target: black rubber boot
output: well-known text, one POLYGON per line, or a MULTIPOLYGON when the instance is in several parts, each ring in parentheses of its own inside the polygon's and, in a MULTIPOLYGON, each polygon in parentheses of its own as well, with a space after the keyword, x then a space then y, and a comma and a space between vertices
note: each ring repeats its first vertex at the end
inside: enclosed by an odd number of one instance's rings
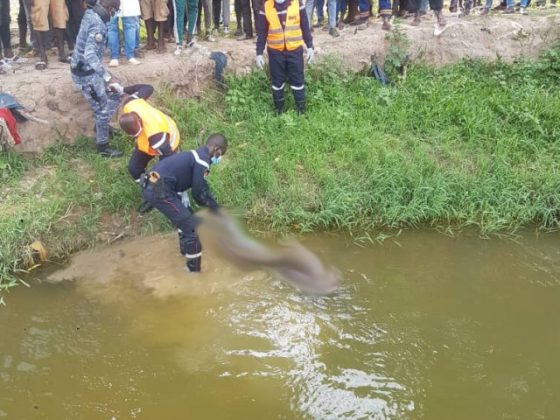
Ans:
POLYGON ((284 91, 282 90, 278 91, 273 89, 273 100, 276 114, 279 115, 283 113, 284 111, 284 106, 285 102, 284 91))
POLYGON ((189 272, 190 273, 197 273, 201 271, 201 257, 196 257, 198 258, 188 259, 187 257, 187 261, 185 267, 185 271, 189 272))
POLYGON ((305 88, 297 90, 292 89, 292 91, 297 112, 301 115, 305 113, 305 88))
POLYGON ((123 154, 123 152, 117 150, 110 147, 108 142, 103 144, 98 144, 97 147, 97 153, 104 157, 113 158, 121 157, 123 154))
POLYGON ((153 206, 150 202, 146 201, 142 201, 144 202, 137 208, 138 213, 144 214, 150 212, 152 209, 153 211, 153 206))

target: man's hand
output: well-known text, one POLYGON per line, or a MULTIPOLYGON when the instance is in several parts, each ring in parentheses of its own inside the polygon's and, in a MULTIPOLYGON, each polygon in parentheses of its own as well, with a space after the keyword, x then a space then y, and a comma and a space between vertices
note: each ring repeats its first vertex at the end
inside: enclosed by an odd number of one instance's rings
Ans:
POLYGON ((307 48, 307 63, 310 64, 314 61, 314 49, 312 48, 307 48))
POLYGON ((124 91, 124 88, 120 83, 111 81, 115 79, 111 79, 110 83, 108 85, 109 90, 112 90, 110 91, 120 94, 118 95, 123 95, 124 91))
POLYGON ((261 70, 263 70, 264 66, 264 59, 263 55, 257 55, 256 58, 256 66, 261 70))

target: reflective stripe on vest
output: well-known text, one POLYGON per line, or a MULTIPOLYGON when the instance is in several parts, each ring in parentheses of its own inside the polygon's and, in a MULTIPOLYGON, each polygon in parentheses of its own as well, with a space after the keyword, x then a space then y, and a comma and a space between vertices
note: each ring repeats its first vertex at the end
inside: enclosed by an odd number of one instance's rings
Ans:
POLYGON ((201 159, 196 150, 191 150, 190 152, 193 154, 195 161, 199 164, 203 166, 207 169, 209 169, 209 164, 201 159))
POLYGON ((295 50, 303 45, 303 35, 301 30, 300 19, 299 0, 291 0, 291 4, 287 8, 285 27, 283 28, 278 17, 278 13, 274 6, 274 0, 266 0, 265 5, 265 15, 269 25, 269 30, 267 36, 267 43, 268 47, 277 50, 282 51, 286 50, 291 51, 295 50))
POLYGON ((142 122, 142 129, 140 133, 136 138, 137 149, 151 156, 158 156, 160 153, 152 148, 149 142, 149 137, 155 134, 162 133, 166 133, 169 140, 170 147, 174 151, 178 148, 180 141, 180 134, 174 121, 168 116, 152 106, 142 98, 134 99, 126 103, 123 108, 124 113, 134 112, 138 115, 142 122))

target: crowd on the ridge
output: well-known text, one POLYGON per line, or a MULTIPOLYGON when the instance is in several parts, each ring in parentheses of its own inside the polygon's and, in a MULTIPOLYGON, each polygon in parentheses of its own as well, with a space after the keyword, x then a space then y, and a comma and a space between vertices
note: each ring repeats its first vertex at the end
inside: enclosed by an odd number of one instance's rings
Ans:
MULTIPOLYGON (((109 67, 118 67, 121 50, 128 64, 139 65, 145 51, 154 50, 161 53, 166 52, 166 43, 174 42, 173 53, 180 55, 183 49, 192 46, 196 40, 213 42, 220 36, 234 36, 241 41, 254 39, 263 18, 259 15, 264 9, 265 0, 121 0, 119 11, 108 22, 108 34, 106 42, 110 55, 109 67), (146 31, 146 44, 140 47, 140 31, 142 23, 146 31)), ((85 10, 95 4, 95 0, 20 0, 17 21, 19 32, 19 54, 15 53, 10 31, 10 0, 0 0, 0 73, 7 73, 12 63, 23 56, 36 57, 35 69, 42 70, 48 67, 48 50, 53 46, 57 48, 59 62, 69 62, 67 51, 72 52, 85 10)), ((443 0, 329 0, 299 0, 309 24, 310 31, 324 31, 335 37, 348 26, 361 30, 366 28, 373 18, 379 17, 382 30, 391 30, 393 18, 410 19, 409 25, 420 25, 422 16, 428 13, 428 7, 433 11, 441 28, 445 27, 443 0)), ((469 15, 473 9, 478 8, 483 15, 500 9, 505 13, 526 13, 531 0, 464 0, 450 0, 448 11, 463 16, 469 15)), ((538 0, 536 6, 540 8, 546 7, 547 0, 538 0)), ((556 7, 556 0, 550 0, 549 7, 556 7)))

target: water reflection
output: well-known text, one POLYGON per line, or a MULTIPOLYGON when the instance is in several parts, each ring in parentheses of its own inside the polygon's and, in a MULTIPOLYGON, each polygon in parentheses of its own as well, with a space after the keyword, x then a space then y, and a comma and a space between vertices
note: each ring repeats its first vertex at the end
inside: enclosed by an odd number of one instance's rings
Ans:
POLYGON ((284 418, 347 419, 396 418, 554 418, 560 415, 560 407, 555 395, 560 386, 558 365, 560 305, 558 237, 553 236, 517 243, 509 241, 484 241, 475 237, 449 238, 433 233, 417 232, 383 244, 361 248, 328 236, 308 237, 305 244, 344 270, 344 285, 333 297, 307 297, 262 272, 243 273, 206 254, 204 275, 190 277, 182 271, 181 257, 168 251, 176 249, 175 236, 156 237, 148 250, 143 241, 125 242, 106 249, 79 254, 70 266, 51 275, 48 282, 9 295, 9 306, 0 313, 0 328, 6 340, 0 341, 0 401, 0 417, 17 418, 114 418, 225 418, 238 419, 284 418))

